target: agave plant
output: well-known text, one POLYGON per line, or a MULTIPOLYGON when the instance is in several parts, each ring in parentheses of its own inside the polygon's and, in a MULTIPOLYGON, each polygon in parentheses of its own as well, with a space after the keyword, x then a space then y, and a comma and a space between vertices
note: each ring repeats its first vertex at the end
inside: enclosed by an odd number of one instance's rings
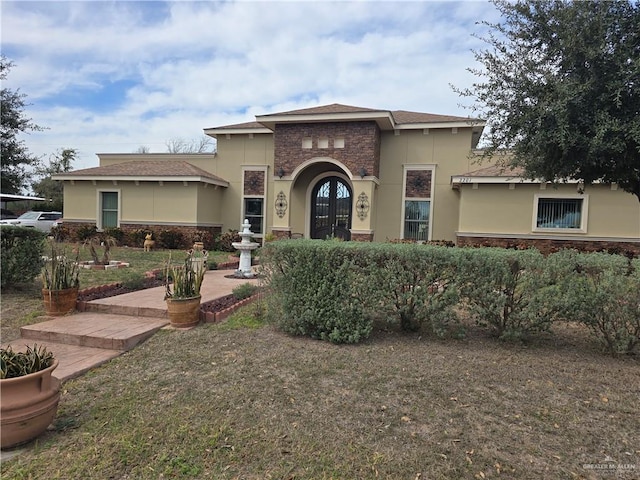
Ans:
POLYGON ((194 262, 194 252, 189 250, 182 265, 172 265, 170 255, 165 268, 165 300, 169 298, 190 298, 200 296, 200 291, 206 269, 203 262, 194 262), (170 286, 173 284, 173 292, 170 286))
POLYGON ((65 250, 58 248, 54 241, 50 241, 50 257, 45 260, 42 274, 43 280, 44 288, 53 291, 79 287, 79 278, 80 270, 78 262, 79 258, 79 253, 77 249, 73 258, 68 257, 65 250))
POLYGON ((49 367, 53 364, 54 358, 53 353, 49 351, 45 347, 34 344, 34 347, 27 346, 26 352, 14 352, 10 345, 6 348, 0 349, 0 378, 5 379, 19 377, 43 370, 49 367))

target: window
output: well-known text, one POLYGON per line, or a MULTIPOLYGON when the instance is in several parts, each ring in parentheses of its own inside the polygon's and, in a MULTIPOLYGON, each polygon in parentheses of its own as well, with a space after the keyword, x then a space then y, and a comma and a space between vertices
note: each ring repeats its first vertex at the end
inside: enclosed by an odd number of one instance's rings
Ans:
POLYGON ((401 234, 402 238, 421 242, 425 242, 431 240, 431 228, 433 188, 434 183, 435 165, 415 164, 413 165, 404 165, 404 173, 401 234))
POLYGON ((118 227, 118 192, 100 192, 100 222, 99 229, 118 227))
POLYGON ((243 218, 247 219, 251 226, 251 231, 255 234, 261 235, 264 232, 263 227, 264 214, 263 210, 264 202, 264 198, 244 198, 244 213, 243 218))
POLYGON ((535 210, 534 215, 534 230, 560 230, 578 232, 585 232, 586 218, 587 196, 583 196, 575 197, 571 196, 563 197, 548 197, 536 196, 535 210))
POLYGON ((404 238, 419 241, 428 241, 430 209, 430 201, 424 201, 406 200, 405 203, 404 228, 404 238))

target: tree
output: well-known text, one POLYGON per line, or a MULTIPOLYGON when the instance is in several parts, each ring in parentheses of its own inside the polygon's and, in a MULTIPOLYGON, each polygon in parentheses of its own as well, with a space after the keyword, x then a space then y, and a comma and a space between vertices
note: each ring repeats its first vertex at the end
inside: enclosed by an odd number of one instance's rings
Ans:
POLYGON ((52 179, 52 175, 71 171, 72 164, 76 159, 79 153, 74 149, 69 148, 62 149, 50 156, 49 165, 36 168, 36 174, 41 177, 39 181, 34 182, 32 185, 33 190, 38 196, 43 197, 50 201, 50 205, 54 211, 62 211, 63 203, 63 183, 52 179))
POLYGON ((518 1, 492 0, 502 15, 501 23, 484 23, 490 31, 483 39, 489 48, 473 53, 484 68, 468 70, 482 79, 467 89, 455 89, 460 95, 474 99, 473 111, 488 120, 485 156, 490 157, 499 149, 510 149, 513 155, 506 161, 510 166, 523 167, 526 176, 547 181, 581 180, 588 184, 599 181, 617 184, 640 199, 640 3, 636 1, 518 1))
POLYGON ((211 138, 207 136, 202 136, 201 138, 189 141, 187 141, 181 138, 173 138, 166 143, 168 153, 205 153, 213 151, 213 143, 211 138))
MULTIPOLYGON (((28 151, 24 141, 17 138, 19 134, 31 131, 40 131, 44 129, 37 125, 24 115, 25 101, 26 95, 17 90, 14 91, 3 87, 0 92, 1 107, 0 112, 1 121, 0 134, 0 151, 1 179, 0 188, 3 193, 19 194, 26 185, 29 175, 26 167, 38 164, 39 158, 28 151)), ((0 80, 5 80, 11 68, 14 64, 4 56, 0 56, 0 80)))

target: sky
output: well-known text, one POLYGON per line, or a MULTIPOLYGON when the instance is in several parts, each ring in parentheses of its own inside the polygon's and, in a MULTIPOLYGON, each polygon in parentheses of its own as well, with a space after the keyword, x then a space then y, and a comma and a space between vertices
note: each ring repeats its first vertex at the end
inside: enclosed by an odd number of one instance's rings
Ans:
POLYGON ((97 153, 132 153, 144 146, 151 152, 167 152, 167 143, 179 139, 190 142, 202 139, 203 129, 256 120, 254 116, 335 103, 387 110, 402 110, 466 116, 474 114, 463 106, 470 102, 453 91, 451 84, 463 89, 479 79, 466 70, 479 67, 471 51, 485 47, 479 38, 486 30, 481 21, 499 21, 495 6, 485 1, 343 1, 339 2, 311 1, 186 1, 166 2, 144 1, 1 1, 1 53, 15 64, 2 86, 27 95, 25 114, 47 130, 22 136, 30 152, 46 159, 64 148, 75 148, 79 154, 73 170, 98 166, 97 153))

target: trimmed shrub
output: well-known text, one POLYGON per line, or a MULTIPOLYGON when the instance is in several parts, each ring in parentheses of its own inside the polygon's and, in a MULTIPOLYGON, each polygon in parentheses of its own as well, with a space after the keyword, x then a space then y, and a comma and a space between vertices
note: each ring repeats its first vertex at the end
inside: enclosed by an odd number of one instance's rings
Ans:
POLYGON ((1 284, 3 288, 10 285, 27 283, 31 283, 41 271, 43 263, 44 233, 36 229, 10 226, 3 226, 0 231, 0 262, 1 268, 0 272, 1 284))
POLYGON ((232 293, 237 300, 242 300, 250 297, 256 292, 258 287, 250 283, 245 283, 237 287, 232 290, 232 293))
POLYGON ((122 243, 125 237, 125 232, 121 229, 117 227, 111 227, 109 228, 105 228, 102 237, 111 238, 115 240, 118 245, 122 245, 122 243))
POLYGON ((478 325, 491 327, 498 338, 507 339, 522 339, 532 332, 547 331, 560 312, 556 304, 548 301, 550 292, 555 291, 556 287, 544 268, 545 260, 539 250, 511 250, 495 248, 472 249, 459 249, 458 266, 457 272, 460 290, 470 313, 478 325))
POLYGON ((219 251, 230 252, 236 252, 236 250, 231 243, 236 242, 240 242, 242 239, 239 234, 238 230, 231 230, 231 228, 228 232, 222 233, 218 235, 215 241, 215 250, 219 251))
POLYGON ((459 295, 455 280, 455 250, 442 247, 404 244, 370 245, 359 249, 358 256, 366 272, 368 293, 367 304, 368 308, 388 317, 388 321, 399 322, 401 329, 407 331, 417 331, 425 326, 438 336, 443 336, 456 327, 456 336, 463 335, 455 308, 459 300, 459 295))
POLYGON ((211 232, 204 230, 197 230, 193 237, 193 242, 202 242, 206 250, 210 251, 214 250, 215 246, 215 240, 214 236, 211 232))
POLYGON ((135 290, 139 290, 145 287, 146 280, 144 274, 135 273, 127 276, 122 282, 122 286, 128 289, 135 290))
POLYGON ((94 225, 88 226, 90 225, 82 225, 75 230, 75 235, 79 241, 85 241, 93 237, 97 234, 97 227, 94 225))
POLYGON ((63 225, 59 225, 51 229, 50 235, 53 236, 54 240, 58 242, 63 242, 72 240, 72 234, 69 228, 63 225))
POLYGON ((367 337, 372 329, 372 320, 364 315, 364 307, 361 296, 367 291, 350 253, 353 249, 344 248, 345 242, 330 242, 307 240, 289 240, 280 242, 274 242, 264 249, 263 256, 268 259, 264 271, 270 291, 267 318, 283 330, 294 335, 303 335, 336 343, 356 343, 367 337))
POLYGON ((560 266, 559 270, 562 274, 562 289, 561 302, 564 319, 580 322, 587 326, 604 349, 613 356, 632 353, 640 342, 640 259, 631 259, 624 256, 601 253, 560 252, 550 256, 550 261, 560 266))
MULTIPOLYGON (((161 246, 168 249, 180 249, 187 248, 185 237, 181 231, 176 229, 167 229, 161 231, 158 236, 158 239, 161 246)), ((191 247, 189 244, 189 248, 191 247)))
MULTIPOLYGON (((123 240, 125 245, 132 247, 137 247, 142 248, 144 245, 144 241, 148 233, 154 233, 150 231, 142 229, 134 229, 126 232, 123 240)), ((152 238, 155 239, 155 234, 152 238)))

